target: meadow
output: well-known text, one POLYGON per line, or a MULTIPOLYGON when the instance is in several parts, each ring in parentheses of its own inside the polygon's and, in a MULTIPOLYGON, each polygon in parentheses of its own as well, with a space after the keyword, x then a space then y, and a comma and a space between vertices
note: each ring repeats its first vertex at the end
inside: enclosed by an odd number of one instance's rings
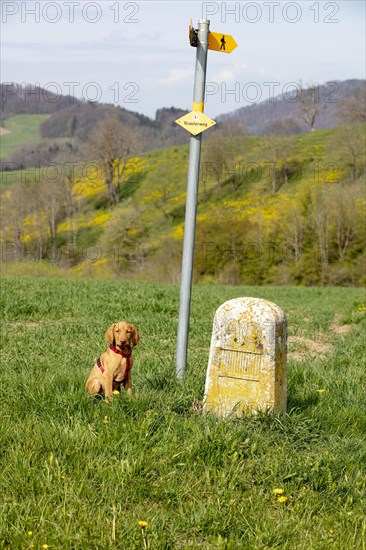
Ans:
POLYGON ((1 472, 3 477, 0 548, 15 549, 181 549, 365 549, 366 428, 364 343, 365 315, 365 291, 359 288, 323 288, 195 286, 193 292, 187 376, 182 383, 176 382, 174 360, 179 298, 179 286, 125 281, 68 280, 7 277, 1 278, 2 334, 1 368, 2 388, 1 472), (263 414, 248 418, 223 420, 203 413, 201 408, 214 311, 223 301, 240 296, 256 296, 275 301, 287 314, 289 323, 288 412, 282 415, 263 414), (131 398, 123 394, 114 397, 110 405, 86 395, 83 386, 95 359, 105 348, 104 332, 111 322, 127 319, 137 327, 142 339, 134 352, 135 364, 132 373, 134 392, 131 398))
POLYGON ((36 142, 40 140, 40 131, 39 133, 40 124, 49 118, 49 115, 29 115, 19 114, 11 117, 4 121, 3 127, 10 132, 1 138, 1 157, 4 159, 10 155, 22 145, 36 142))

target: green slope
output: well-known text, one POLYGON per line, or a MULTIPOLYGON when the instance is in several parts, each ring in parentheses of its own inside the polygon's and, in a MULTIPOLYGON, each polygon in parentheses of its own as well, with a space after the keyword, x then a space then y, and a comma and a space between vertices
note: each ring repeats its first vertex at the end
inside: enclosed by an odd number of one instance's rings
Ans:
MULTIPOLYGON (((363 266, 365 232, 363 217, 365 206, 363 186, 364 170, 364 153, 358 135, 363 130, 355 126, 349 129, 341 128, 322 130, 289 138, 238 137, 222 139, 219 149, 213 155, 214 139, 205 139, 203 146, 198 203, 195 266, 195 282, 207 282, 266 284, 307 284, 356 285, 364 283, 363 266), (221 169, 218 178, 214 167, 221 169)), ((180 272, 189 146, 180 146, 149 152, 129 161, 131 168, 129 175, 123 178, 120 205, 109 208, 103 180, 88 182, 83 178, 81 166, 78 175, 83 184, 78 221, 76 245, 71 258, 67 249, 70 238, 70 226, 65 218, 58 225, 59 260, 53 263, 69 268, 68 274, 86 277, 127 277, 178 282, 180 272)), ((37 228, 29 220, 24 225, 23 245, 37 247, 37 228)), ((17 175, 5 173, 3 185, 9 189, 17 186, 17 175)), ((50 240, 46 227, 42 236, 43 247, 50 240)), ((32 178, 23 173, 23 180, 31 184, 32 178)))
POLYGON ((11 132, 0 137, 0 158, 6 158, 13 153, 16 149, 22 145, 40 140, 40 134, 39 130, 40 126, 51 115, 25 115, 21 114, 10 117, 3 122, 3 128, 11 132))

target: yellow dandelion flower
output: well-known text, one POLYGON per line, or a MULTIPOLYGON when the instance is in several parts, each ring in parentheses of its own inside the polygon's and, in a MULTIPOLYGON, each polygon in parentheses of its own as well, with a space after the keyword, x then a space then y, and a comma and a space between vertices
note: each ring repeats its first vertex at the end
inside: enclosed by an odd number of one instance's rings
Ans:
POLYGON ((50 547, 46 544, 43 544, 42 547, 42 549, 46 550, 46 549, 50 547))
POLYGON ((323 389, 318 389, 317 392, 319 393, 323 393, 327 390, 323 389))
POLYGON ((33 532, 32 531, 28 531, 27 533, 30 538, 33 534, 33 532))
POLYGON ((283 495, 284 493, 284 489, 282 488, 275 488, 273 491, 274 494, 277 495, 283 495))
POLYGON ((115 395, 119 395, 121 393, 117 390, 113 390, 113 394, 115 395))
POLYGON ((142 528, 144 528, 148 526, 148 522, 144 521, 138 521, 138 525, 142 528))
POLYGON ((277 500, 278 502, 283 503, 287 502, 288 498, 289 497, 283 496, 279 496, 277 500))
POLYGON ((108 423, 109 419, 108 420, 108 416, 104 416, 104 423, 108 423))

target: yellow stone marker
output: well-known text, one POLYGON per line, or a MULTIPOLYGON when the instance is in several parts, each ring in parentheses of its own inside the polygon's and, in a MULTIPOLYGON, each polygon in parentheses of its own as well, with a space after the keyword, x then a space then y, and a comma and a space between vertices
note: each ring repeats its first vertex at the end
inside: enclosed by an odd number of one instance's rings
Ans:
POLYGON ((216 312, 214 322, 206 381, 204 403, 204 411, 211 411, 221 416, 232 415, 238 417, 258 411, 271 410, 275 412, 286 411, 287 403, 287 386, 286 373, 287 351, 287 319, 282 309, 272 302, 255 298, 236 298, 221 305, 216 312))

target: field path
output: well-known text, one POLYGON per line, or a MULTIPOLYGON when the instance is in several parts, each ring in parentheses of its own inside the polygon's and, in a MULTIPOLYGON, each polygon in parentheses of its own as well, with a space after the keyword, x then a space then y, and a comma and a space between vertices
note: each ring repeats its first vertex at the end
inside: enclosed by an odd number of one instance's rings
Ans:
POLYGON ((7 128, 0 127, 0 136, 6 135, 10 133, 11 133, 10 130, 5 129, 7 128))

